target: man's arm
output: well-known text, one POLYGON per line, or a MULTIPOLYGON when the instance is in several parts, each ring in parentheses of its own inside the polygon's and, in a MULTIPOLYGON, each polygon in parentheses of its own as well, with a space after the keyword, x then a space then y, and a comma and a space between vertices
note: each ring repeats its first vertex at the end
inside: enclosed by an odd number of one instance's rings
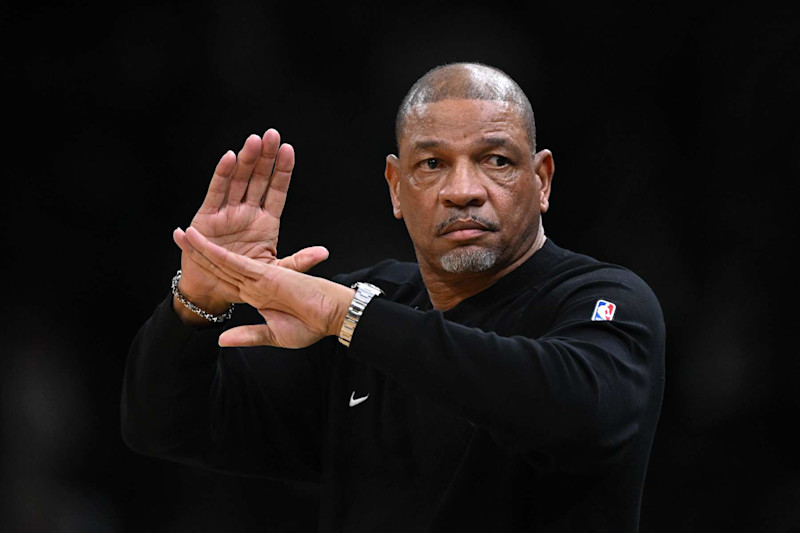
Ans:
MULTIPOLYGON (((578 283, 560 305, 562 310, 545 335, 535 338, 524 331, 514 336, 503 336, 447 321, 440 311, 421 312, 378 298, 370 302, 359 323, 348 352, 419 393, 432 397, 463 413, 473 423, 491 430, 498 441, 529 455, 531 460, 574 469, 596 468, 616 460, 644 424, 646 432, 653 430, 663 384, 664 326, 660 306, 649 288, 633 274, 618 279, 610 274, 578 283), (607 298, 615 299, 620 309, 613 322, 592 322, 590 316, 599 292, 607 298)), ((303 346, 325 336, 337 336, 353 290, 314 277, 269 265, 262 265, 214 245, 193 229, 188 231, 186 252, 238 288, 239 297, 257 307, 268 322, 264 326, 231 329, 219 338, 222 345, 278 344, 303 346)))
POLYGON ((501 446, 513 448, 543 469, 555 468, 581 472, 598 472, 622 459, 640 435, 652 435, 659 411, 664 377, 664 325, 659 304, 647 286, 633 275, 617 279, 598 277, 573 286, 560 311, 543 335, 535 336, 527 309, 513 335, 501 335, 449 321, 440 311, 423 312, 377 298, 371 302, 361 318, 347 354, 366 363, 408 387, 455 410, 477 426, 489 430, 501 446), (613 321, 591 321, 591 314, 600 294, 616 302, 618 310, 613 321))
MULTIPOLYGON (((219 350, 217 339, 222 330, 188 309, 174 296, 161 304, 142 328, 131 346, 124 381, 122 409, 122 431, 128 445, 140 452, 214 468, 270 475, 311 475, 314 452, 315 419, 324 411, 316 399, 323 382, 317 380, 309 358, 313 352, 288 355, 282 352, 268 355, 272 372, 251 372, 249 354, 242 350, 219 350), (294 398, 295 387, 305 388, 305 393, 294 398)), ((231 150, 223 155, 214 171, 205 199, 190 224, 222 248, 258 263, 305 271, 326 258, 328 251, 321 247, 307 248, 280 261, 276 256, 280 221, 294 165, 294 150, 289 144, 281 144, 278 132, 270 128, 262 138, 252 134, 236 156, 231 150)), ((182 254, 179 290, 188 301, 210 314, 221 314, 239 299, 234 288, 186 254, 182 254)), ((175 243, 182 244, 183 231, 174 232, 175 243)))
POLYGON ((217 342, 222 327, 215 326, 200 328, 184 325, 174 312, 169 299, 165 299, 139 331, 130 348, 124 377, 121 410, 122 434, 128 446, 139 453, 195 466, 228 472, 296 480, 315 480, 320 472, 320 450, 324 423, 328 368, 331 358, 330 344, 319 343, 305 350, 281 350, 265 348, 239 349, 220 349, 217 342))
POLYGON ((211 273, 229 288, 234 298, 254 306, 266 320, 265 324, 239 327, 226 331, 219 339, 221 346, 259 346, 264 345, 289 348, 304 348, 327 336, 338 335, 355 291, 332 281, 303 274, 277 263, 266 263, 253 260, 217 245, 192 226, 185 231, 176 230, 176 241, 183 251, 183 255, 211 273))

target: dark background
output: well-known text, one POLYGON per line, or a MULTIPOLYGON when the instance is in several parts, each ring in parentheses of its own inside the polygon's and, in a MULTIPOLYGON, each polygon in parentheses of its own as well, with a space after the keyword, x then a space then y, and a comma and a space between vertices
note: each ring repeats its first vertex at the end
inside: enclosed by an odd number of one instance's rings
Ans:
POLYGON ((275 127, 297 151, 297 165, 282 228, 280 255, 317 243, 329 247, 332 257, 314 271, 321 276, 354 269, 388 256, 414 259, 403 224, 394 219, 383 178, 384 155, 394 151, 393 119, 399 101, 416 78, 440 63, 463 60, 483 61, 507 71, 528 93, 536 113, 539 146, 553 150, 556 166, 550 212, 544 218, 548 236, 562 246, 634 269, 657 291, 668 325, 667 388, 643 502, 642 532, 800 531, 800 465, 794 433, 800 406, 793 255, 800 140, 797 109, 800 18, 797 11, 762 2, 708 7, 695 3, 587 5, 561 2, 411 3, 393 6, 240 0, 224 3, 147 3, 102 5, 68 2, 2 7, 4 170, 2 220, 5 317, 0 378, 0 530, 16 532, 63 531, 313 531, 313 488, 216 475, 136 455, 125 447, 119 433, 119 388, 129 342, 153 308, 165 296, 180 259, 170 232, 187 225, 202 198, 215 163, 226 149, 238 150, 247 135, 275 127))

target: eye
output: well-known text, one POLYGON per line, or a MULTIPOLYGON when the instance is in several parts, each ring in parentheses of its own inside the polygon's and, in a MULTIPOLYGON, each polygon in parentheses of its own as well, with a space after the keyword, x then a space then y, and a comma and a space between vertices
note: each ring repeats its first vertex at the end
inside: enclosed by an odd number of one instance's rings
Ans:
POLYGON ((438 159, 434 158, 428 158, 423 162, 424 166, 428 169, 433 170, 437 169, 439 167, 439 163, 438 159))
POLYGON ((488 158, 488 161, 496 167, 502 167, 506 166, 510 164, 510 160, 504 156, 498 155, 493 155, 488 158))

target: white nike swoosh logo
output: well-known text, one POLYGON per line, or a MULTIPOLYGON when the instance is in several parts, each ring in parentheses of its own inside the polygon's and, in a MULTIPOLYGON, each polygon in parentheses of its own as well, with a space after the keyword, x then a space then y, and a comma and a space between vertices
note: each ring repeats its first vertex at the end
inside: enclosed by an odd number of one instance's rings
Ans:
POLYGON ((349 401, 349 407, 353 407, 365 401, 366 401, 369 396, 369 393, 365 396, 358 398, 354 398, 355 391, 353 391, 351 395, 351 397, 349 401))

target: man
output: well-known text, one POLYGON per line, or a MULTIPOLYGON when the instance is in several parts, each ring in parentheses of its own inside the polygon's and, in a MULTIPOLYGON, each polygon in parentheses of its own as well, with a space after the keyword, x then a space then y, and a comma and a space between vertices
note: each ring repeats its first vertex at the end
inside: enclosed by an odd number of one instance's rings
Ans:
POLYGON ((133 342, 124 384, 122 414, 125 441, 138 452, 226 471, 319 482, 321 488, 320 531, 636 531, 646 467, 660 409, 664 376, 664 325, 658 301, 644 282, 630 271, 562 249, 545 237, 541 216, 548 208, 554 164, 549 150, 536 150, 533 112, 522 90, 506 74, 485 65, 467 63, 438 66, 416 82, 399 108, 397 123, 398 154, 387 156, 385 173, 395 217, 405 220, 417 257, 417 265, 388 260, 330 281, 302 273, 327 257, 327 249, 312 246, 280 261, 276 255, 279 222, 294 161, 293 151, 274 130, 248 138, 238 157, 229 151, 219 162, 204 202, 187 230, 173 233, 183 256, 171 297, 158 307, 133 342), (227 328, 212 325, 228 316, 234 302, 245 302, 259 310, 266 323, 227 328))

